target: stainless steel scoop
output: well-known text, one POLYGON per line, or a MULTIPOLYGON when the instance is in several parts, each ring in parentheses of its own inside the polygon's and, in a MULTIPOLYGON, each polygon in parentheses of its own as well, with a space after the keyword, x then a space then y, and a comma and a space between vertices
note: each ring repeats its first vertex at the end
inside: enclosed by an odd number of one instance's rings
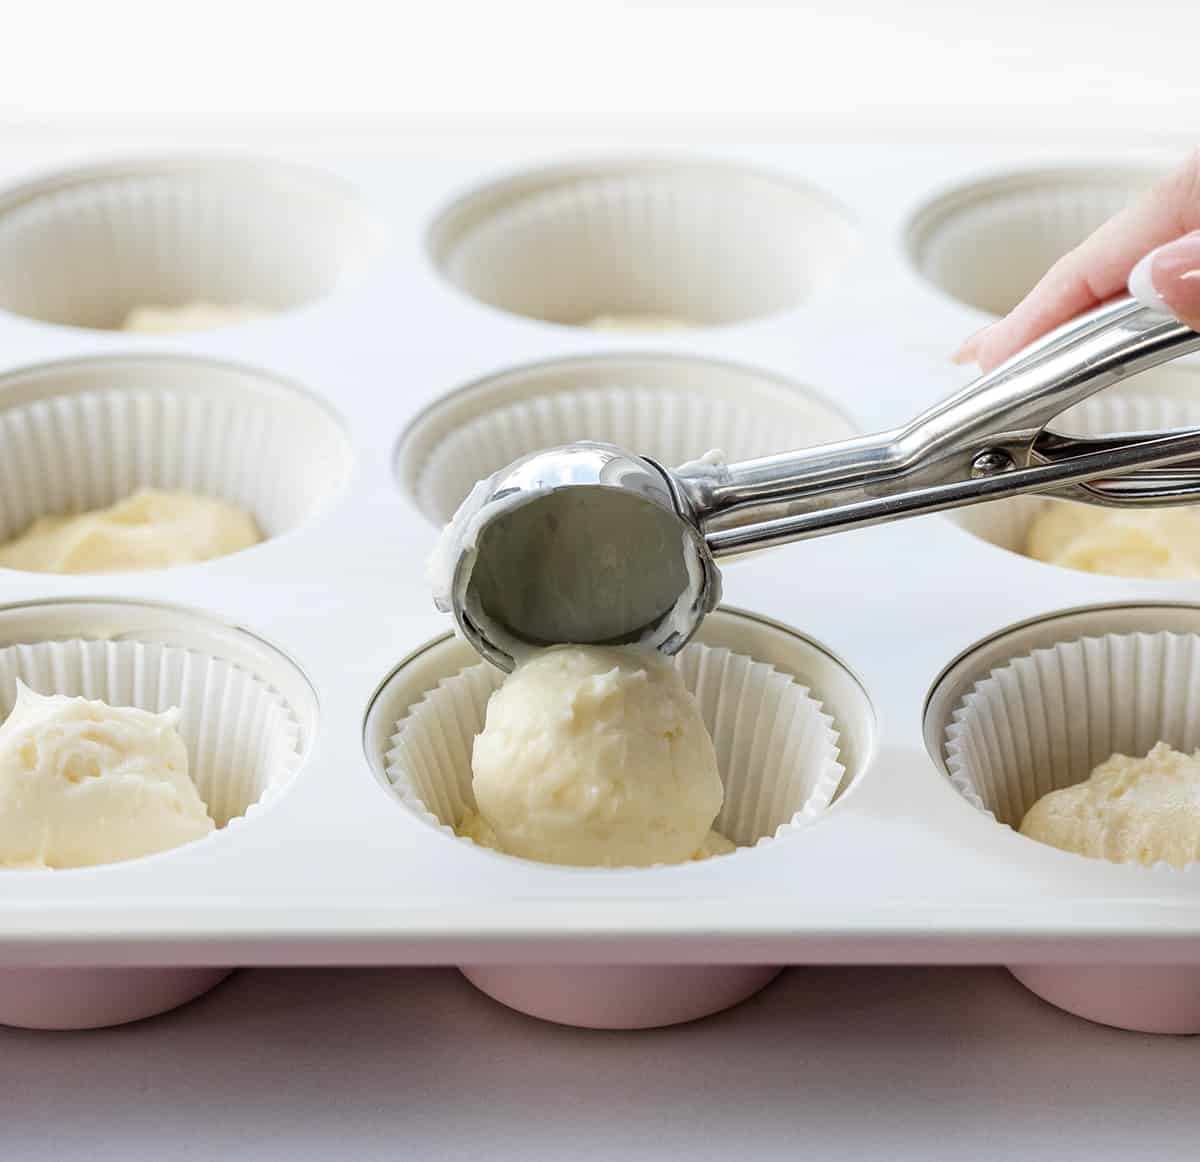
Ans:
POLYGON ((1116 507, 1200 502, 1200 430, 1123 434, 1091 439, 1057 435, 1045 426, 1065 409, 1108 386, 1200 347, 1200 333, 1132 299, 1125 297, 1074 320, 900 428, 857 439, 731 464, 699 462, 674 470, 608 444, 580 443, 533 453, 495 475, 458 532, 449 590, 442 598, 477 651, 507 671, 522 648, 564 642, 600 644, 644 641, 669 654, 682 647, 720 598, 720 581, 715 558, 1022 493, 1038 493, 1116 507))

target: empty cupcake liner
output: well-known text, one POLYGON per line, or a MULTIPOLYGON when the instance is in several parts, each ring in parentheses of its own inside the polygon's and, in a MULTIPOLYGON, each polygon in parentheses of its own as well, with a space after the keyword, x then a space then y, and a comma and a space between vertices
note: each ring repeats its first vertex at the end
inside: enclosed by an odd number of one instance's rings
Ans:
POLYGON ((401 485, 428 518, 439 524, 447 522, 476 481, 539 449, 586 439, 612 443, 674 467, 718 448, 727 460, 741 460, 849 437, 855 428, 836 408, 808 391, 750 369, 697 359, 669 357, 601 358, 534 365, 498 376, 451 396, 418 418, 399 443, 396 462, 401 485))
MULTIPOLYGON (((684 683, 695 696, 712 737, 725 790, 725 801, 713 827, 739 846, 751 846, 775 838, 819 814, 831 803, 846 770, 839 761, 838 732, 818 701, 790 675, 728 649, 692 643, 675 660, 684 683)), ((483 728, 488 699, 505 676, 490 665, 479 663, 439 682, 397 724, 385 762, 386 776, 405 804, 428 821, 451 832, 473 806, 471 759, 474 738, 483 728)))
POLYGON ((1160 740, 1188 754, 1200 746, 1200 635, 1163 631, 1086 637, 1035 650, 993 670, 965 696, 945 732, 946 761, 951 780, 968 801, 997 820, 1015 828, 1032 805, 1046 793, 1084 781, 1095 767, 1116 753, 1143 756, 1160 740))
POLYGON ((434 225, 429 243, 437 265, 451 282, 480 301, 531 318, 582 326, 601 316, 640 315, 663 316, 691 325, 719 324, 772 314, 798 304, 836 274, 855 248, 857 234, 846 213, 817 190, 769 173, 723 164, 663 161, 568 166, 527 174, 483 189, 454 204, 434 225))
POLYGON ((320 174, 278 163, 226 159, 150 162, 103 166, 61 174, 12 190, 0 198, 0 309, 48 322, 95 328, 119 328, 130 311, 139 306, 179 306, 197 302, 281 310, 324 296, 363 270, 381 245, 381 229, 349 190, 320 174))
POLYGON ((1090 168, 1070 168, 1010 174, 958 188, 918 212, 908 230, 909 254, 915 266, 935 286, 964 304, 994 315, 1007 314, 1054 263, 1150 186, 1161 171, 1150 167, 1107 166, 1090 168))
POLYGON ((341 487, 349 468, 349 450, 339 422, 318 403, 285 385, 240 368, 201 361, 148 357, 85 360, 33 369, 0 381, 0 541, 18 536, 37 516, 81 512, 113 504, 143 485, 220 497, 250 511, 267 537, 296 526, 341 487))
MULTIPOLYGON (((1159 368, 1129 381, 1125 386, 1105 391, 1070 408, 1048 426, 1054 431, 1069 435, 1092 436, 1200 427, 1200 376, 1194 368, 1159 368)), ((1026 554, 1030 525, 1047 506, 1071 502, 1032 496, 1022 496, 959 509, 949 517, 962 528, 988 542, 1013 552, 1026 554)))
POLYGON ((218 828, 236 822, 267 802, 294 776, 301 762, 301 728, 294 712, 280 693, 260 677, 225 658, 156 641, 71 639, 16 644, 0 647, 0 712, 6 718, 14 706, 18 680, 37 692, 98 699, 114 706, 131 706, 157 713, 177 706, 181 712, 177 728, 187 747, 190 776, 218 828))

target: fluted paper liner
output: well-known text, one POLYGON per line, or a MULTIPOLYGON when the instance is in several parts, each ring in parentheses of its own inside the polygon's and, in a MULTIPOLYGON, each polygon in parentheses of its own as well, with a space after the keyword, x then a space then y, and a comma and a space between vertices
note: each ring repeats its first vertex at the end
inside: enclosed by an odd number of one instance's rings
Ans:
MULTIPOLYGON (((253 515, 265 537, 296 526, 341 486, 347 472, 348 455, 339 423, 320 406, 297 394, 294 399, 271 380, 261 392, 252 373, 220 365, 166 360, 160 365, 133 359, 126 387, 64 392, 0 408, 0 542, 16 537, 39 515, 76 513, 112 505, 143 485, 224 498, 253 515), (175 373, 193 382, 191 390, 175 390, 171 385, 175 373), (145 388, 128 386, 129 382, 148 383, 145 388)), ((124 375, 122 360, 114 360, 105 377, 117 385, 124 375)), ((90 381, 99 380, 104 361, 82 365, 90 381)))
MULTIPOLYGON (((1094 436, 1200 427, 1200 375, 1195 370, 1160 368, 1131 380, 1127 386, 1107 390, 1076 405, 1048 425, 1051 430, 1069 435, 1094 436), (1160 383, 1164 394, 1154 393, 1160 383), (1193 394, 1190 400, 1185 393, 1189 388, 1193 394)), ((1030 525, 1047 506, 1069 502, 1033 496, 1022 496, 956 510, 950 518, 966 530, 993 544, 1017 553, 1025 553, 1030 525)))
POLYGON ((947 294, 976 309, 998 315, 1007 314, 1054 263, 1150 186, 1156 175, 1153 169, 1117 166, 1018 173, 964 187, 939 199, 919 213, 910 230, 910 250, 920 272, 947 294))
POLYGON ((323 296, 363 269, 379 247, 380 229, 346 188, 318 173, 278 163, 229 160, 111 165, 60 175, 0 196, 0 308, 49 322, 96 328, 119 328, 131 309, 144 305, 177 306, 197 302, 285 309, 323 296))
POLYGON ((451 208, 434 227, 432 243, 436 261, 450 280, 481 301, 532 318, 582 325, 599 316, 655 314, 698 325, 726 323, 775 313, 799 303, 834 275, 854 249, 856 233, 843 211, 819 192, 785 178, 728 165, 665 162, 571 168, 530 175, 483 190, 451 208))
MULTIPOLYGON (((713 739, 725 792, 724 805, 713 827, 739 846, 752 846, 782 835, 828 807, 844 775, 833 720, 812 696, 788 674, 730 650, 691 643, 674 661, 687 688, 695 695, 713 739)), ((483 728, 488 700, 505 676, 487 663, 467 667, 427 692, 398 723, 385 759, 386 776, 401 799, 425 820, 452 832, 468 809, 474 809, 471 762, 474 738, 483 728)))
POLYGON ((190 775, 216 826, 223 827, 270 800, 298 770, 301 756, 301 729, 293 710, 279 692, 255 674, 225 659, 156 641, 66 639, 0 647, 0 710, 6 718, 15 704, 17 679, 38 693, 80 696, 158 713, 176 706, 181 712, 177 728, 187 747, 190 775))
POLYGON ((536 450, 582 440, 609 442, 675 467, 716 449, 732 462, 854 436, 854 426, 830 403, 808 389, 749 368, 696 358, 641 356, 565 360, 529 366, 489 379, 447 399, 420 418, 404 437, 398 452, 401 483, 427 517, 440 524, 448 521, 477 480, 536 450))
POLYGON ((1142 757, 1160 740, 1187 754, 1200 747, 1200 635, 1165 632, 1091 636, 1035 650, 994 670, 968 693, 953 715, 946 733, 946 761, 952 782, 970 802, 1000 822, 1016 828, 1029 808, 1044 794, 1084 781, 1095 767, 1117 753, 1142 757))

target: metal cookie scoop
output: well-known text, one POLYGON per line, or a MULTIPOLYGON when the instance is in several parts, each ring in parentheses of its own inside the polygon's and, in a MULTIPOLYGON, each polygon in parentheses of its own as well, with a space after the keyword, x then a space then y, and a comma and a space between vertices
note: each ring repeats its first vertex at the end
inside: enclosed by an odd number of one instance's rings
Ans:
POLYGON ((674 471, 608 444, 578 443, 525 456, 477 487, 443 536, 440 607, 453 611, 460 628, 480 653, 507 671, 523 649, 565 642, 594 644, 644 642, 670 654, 683 647, 721 596, 717 557, 1023 493, 1037 493, 1110 506, 1167 505, 1200 501, 1200 429, 1076 439, 1047 431, 1046 425, 1065 409, 1108 386, 1200 347, 1200 333, 1127 297, 1069 323, 900 428, 875 435, 732 464, 698 462, 674 471))

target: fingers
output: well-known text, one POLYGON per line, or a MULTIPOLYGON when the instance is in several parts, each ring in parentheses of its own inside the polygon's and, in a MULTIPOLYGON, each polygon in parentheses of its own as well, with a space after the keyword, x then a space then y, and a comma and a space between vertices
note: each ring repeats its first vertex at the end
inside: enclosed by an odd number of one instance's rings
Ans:
MULTIPOLYGON (((1085 242, 1058 261, 1010 314, 970 338, 954 356, 956 362, 977 362, 984 371, 990 370, 1029 343, 1078 314, 1124 292, 1132 268, 1148 252, 1176 239, 1180 248, 1187 240, 1180 237, 1200 229, 1200 151, 1195 151, 1187 162, 1140 199, 1094 232, 1085 242)), ((1194 317, 1200 316, 1200 236, 1194 244, 1173 254, 1174 246, 1155 255, 1151 276, 1155 289, 1174 311, 1171 295, 1194 317)))
POLYGON ((1143 301, 1156 300, 1183 322, 1200 331, 1200 231, 1194 231, 1150 253, 1136 265, 1130 277, 1131 290, 1137 289, 1138 295, 1143 301))

